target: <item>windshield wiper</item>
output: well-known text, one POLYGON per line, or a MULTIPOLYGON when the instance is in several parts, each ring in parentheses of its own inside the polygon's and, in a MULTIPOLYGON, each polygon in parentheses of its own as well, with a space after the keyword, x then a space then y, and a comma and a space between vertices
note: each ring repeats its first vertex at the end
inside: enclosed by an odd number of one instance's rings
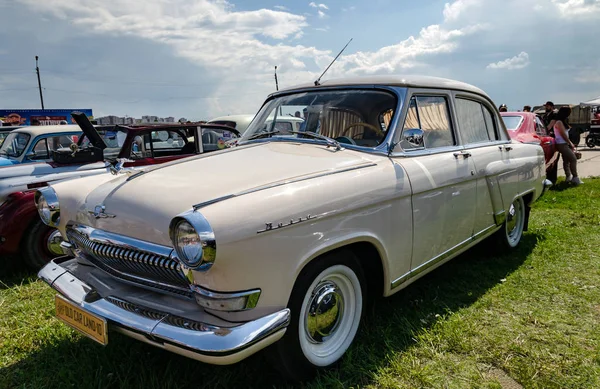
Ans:
POLYGON ((294 134, 307 135, 307 136, 326 141, 328 146, 330 146, 335 147, 336 151, 337 151, 341 150, 341 146, 339 142, 332 138, 316 133, 309 131, 304 132, 298 131, 287 131, 290 133, 294 134))
POLYGON ((276 131, 270 131, 256 134, 248 138, 247 140, 251 140, 258 139, 276 134, 281 132, 278 130, 274 130, 276 131))
POLYGON ((308 132, 296 131, 288 131, 282 132, 278 130, 270 131, 256 134, 248 138, 247 141, 251 140, 258 139, 280 133, 285 134, 294 134, 305 135, 314 138, 326 141, 328 146, 335 147, 336 151, 341 150, 341 146, 339 142, 332 138, 319 134, 312 132, 306 131, 308 132))

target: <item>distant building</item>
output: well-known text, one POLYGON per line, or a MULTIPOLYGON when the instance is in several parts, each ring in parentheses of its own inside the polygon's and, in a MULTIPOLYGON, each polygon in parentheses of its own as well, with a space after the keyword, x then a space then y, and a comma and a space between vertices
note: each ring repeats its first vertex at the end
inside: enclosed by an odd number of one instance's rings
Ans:
MULTIPOLYGON (((127 117, 122 117, 111 115, 108 116, 100 117, 96 119, 97 124, 102 125, 119 125, 117 124, 126 125, 138 124, 151 123, 174 123, 176 118, 172 117, 168 117, 164 118, 152 115, 145 115, 140 118, 127 117)), ((187 121, 187 119, 183 118, 179 120, 187 121)))

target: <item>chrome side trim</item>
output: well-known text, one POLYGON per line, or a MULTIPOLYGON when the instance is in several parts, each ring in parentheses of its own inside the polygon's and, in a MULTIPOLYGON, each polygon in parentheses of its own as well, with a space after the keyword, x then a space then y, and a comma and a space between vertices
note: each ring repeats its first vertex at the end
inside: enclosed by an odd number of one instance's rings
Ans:
POLYGON ((433 258, 414 269, 412 269, 407 273, 398 278, 391 283, 391 288, 392 290, 414 277, 435 265, 445 260, 458 254, 459 252, 475 242, 488 236, 495 232, 499 227, 495 225, 492 225, 460 243, 441 254, 433 258))
POLYGON ((214 357, 225 357, 239 353, 253 345, 285 329, 290 322, 290 309, 284 309, 243 324, 233 323, 226 327, 197 321, 133 303, 114 296, 101 297, 94 288, 77 278, 59 264, 64 259, 58 258, 45 265, 37 275, 61 295, 77 305, 82 309, 103 318, 107 319, 109 330, 125 329, 145 336, 151 343, 161 347, 166 343, 176 347, 173 351, 185 354, 185 351, 196 353, 199 360, 214 361, 214 357))
POLYGON ((306 176, 274 182, 264 185, 248 189, 237 193, 224 196, 193 205, 193 209, 197 210, 209 205, 229 199, 236 197, 238 197, 256 192, 290 184, 323 177, 347 172, 366 168, 376 166, 378 164, 373 162, 338 170, 321 172, 306 176))
POLYGON ((494 214, 494 217, 496 225, 499 226, 501 225, 505 222, 506 218, 506 214, 505 210, 502 210, 494 214))

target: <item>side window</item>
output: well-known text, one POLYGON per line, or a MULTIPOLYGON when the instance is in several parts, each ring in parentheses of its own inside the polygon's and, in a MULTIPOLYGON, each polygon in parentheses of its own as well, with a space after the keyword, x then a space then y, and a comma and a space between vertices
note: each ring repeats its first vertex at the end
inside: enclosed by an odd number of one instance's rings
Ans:
POLYGON ((406 150, 420 148, 424 147, 429 149, 434 148, 451 146, 455 145, 455 142, 450 123, 447 98, 438 96, 413 96, 410 101, 404 124, 401 145, 406 150))
POLYGON ((482 105, 482 108, 489 138, 490 140, 494 141, 499 139, 498 133, 495 120, 493 115, 488 108, 482 105))
POLYGON ((470 144, 490 141, 488 130, 484 116, 484 107, 479 103, 475 101, 459 98, 456 99, 457 116, 460 133, 464 144, 470 144))
POLYGON ((49 157, 49 153, 47 143, 47 139, 43 139, 39 140, 35 145, 33 149, 35 156, 30 159, 37 160, 48 159, 49 157))
MULTIPOLYGON (((181 150, 186 143, 182 136, 178 132, 165 130, 160 130, 158 131, 153 131, 151 135, 152 146, 155 151, 160 150, 181 150)), ((150 145, 148 143, 147 148, 150 149, 150 145)))

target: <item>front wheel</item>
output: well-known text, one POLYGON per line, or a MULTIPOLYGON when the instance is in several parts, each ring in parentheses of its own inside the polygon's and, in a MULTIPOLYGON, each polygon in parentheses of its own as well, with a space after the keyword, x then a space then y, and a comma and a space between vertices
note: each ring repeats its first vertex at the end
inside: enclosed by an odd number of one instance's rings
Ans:
POLYGON ((511 250, 517 247, 522 238, 525 224, 528 213, 523 198, 519 197, 514 200, 507 211, 506 219, 502 228, 496 233, 497 240, 501 247, 511 250))
POLYGON ((591 148, 595 147, 595 140, 593 136, 592 135, 588 135, 586 138, 586 143, 587 147, 591 148))
POLYGON ((37 271, 52 259, 63 254, 60 245, 62 239, 59 230, 45 225, 41 220, 37 220, 32 223, 30 228, 25 232, 26 236, 23 242, 23 259, 26 265, 32 270, 37 271))
POLYGON ((363 303, 366 299, 366 286, 363 273, 358 261, 351 252, 341 252, 323 258, 309 265, 303 270, 295 283, 288 305, 291 311, 291 321, 283 338, 269 350, 269 356, 285 377, 294 381, 301 381, 312 377, 319 368, 325 368, 333 365, 340 360, 352 343, 358 330, 363 313, 363 303))

